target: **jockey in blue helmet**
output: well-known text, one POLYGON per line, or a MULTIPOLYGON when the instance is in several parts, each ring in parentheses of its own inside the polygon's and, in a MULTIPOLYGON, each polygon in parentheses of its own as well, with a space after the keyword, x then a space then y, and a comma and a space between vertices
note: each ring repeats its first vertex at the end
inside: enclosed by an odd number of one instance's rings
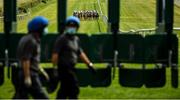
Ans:
POLYGON ((68 34, 73 34, 77 32, 80 26, 80 22, 79 18, 74 16, 69 16, 71 17, 68 17, 65 23, 65 32, 68 34))
POLYGON ((36 16, 38 17, 34 17, 30 22, 29 20, 28 27, 28 33, 35 34, 37 34, 38 33, 40 37, 41 37, 47 33, 48 31, 48 27, 47 29, 48 23, 49 25, 48 19, 44 18, 46 17, 40 16, 36 16))

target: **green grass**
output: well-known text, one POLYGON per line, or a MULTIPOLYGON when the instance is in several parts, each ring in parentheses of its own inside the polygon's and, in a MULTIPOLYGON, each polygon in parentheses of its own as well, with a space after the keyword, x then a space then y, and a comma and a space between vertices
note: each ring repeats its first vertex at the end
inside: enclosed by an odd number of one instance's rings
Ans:
POLYGON ((154 0, 148 0, 150 1, 142 0, 131 0, 131 2, 127 2, 124 0, 122 0, 121 4, 122 8, 121 10, 121 14, 120 19, 121 17, 121 22, 122 30, 134 29, 137 30, 135 29, 150 28, 154 28, 155 26, 155 9, 152 9, 156 7, 155 6, 154 0))
MULTIPOLYGON (((142 29, 147 28, 155 28, 156 12, 156 4, 155 0, 127 0, 121 0, 120 5, 120 26, 121 30, 127 31, 132 30, 142 29)), ((179 13, 180 7, 176 5, 174 7, 174 27, 180 27, 180 11, 179 13)), ((99 0, 101 1, 101 5, 103 13, 104 14, 107 16, 107 5, 106 0, 99 0)))
MULTIPOLYGON (((93 10, 97 9, 99 12, 99 9, 97 4, 96 2, 95 4, 96 0, 90 0, 89 2, 91 3, 86 2, 88 1, 81 0, 68 0, 68 5, 67 3, 68 7, 67 9, 68 11, 67 15, 70 16, 72 15, 74 9, 75 10, 93 10)), ((101 18, 100 20, 96 21, 98 20, 90 21, 81 21, 81 26, 79 30, 79 32, 84 33, 92 33, 105 32, 106 30, 107 29, 103 26, 106 24, 102 23, 102 22, 101 18), (99 30, 98 24, 99 23, 100 28, 99 30)))

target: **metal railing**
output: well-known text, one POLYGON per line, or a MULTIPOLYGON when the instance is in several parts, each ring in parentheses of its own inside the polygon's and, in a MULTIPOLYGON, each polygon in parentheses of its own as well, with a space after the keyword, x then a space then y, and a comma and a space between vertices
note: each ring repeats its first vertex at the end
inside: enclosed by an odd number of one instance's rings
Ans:
MULTIPOLYGON (((19 21, 24 20, 30 17, 31 13, 29 11, 28 13, 22 14, 17 15, 17 20, 19 21)), ((0 17, 0 23, 2 23, 4 19, 4 17, 0 17)))

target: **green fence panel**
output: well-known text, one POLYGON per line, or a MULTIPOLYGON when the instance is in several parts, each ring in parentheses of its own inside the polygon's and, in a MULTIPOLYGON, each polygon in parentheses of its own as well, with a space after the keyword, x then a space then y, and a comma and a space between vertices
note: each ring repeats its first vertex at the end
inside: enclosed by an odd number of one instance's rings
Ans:
POLYGON ((118 34, 118 39, 117 37, 118 41, 117 39, 118 43, 117 42, 118 53, 118 60, 119 62, 130 63, 143 63, 144 58, 143 57, 143 37, 141 35, 137 34, 118 34))
POLYGON ((5 36, 4 38, 5 35, 1 33, 0 34, 0 47, 1 45, 0 52, 0 85, 2 85, 4 81, 4 69, 5 55, 5 36))
POLYGON ((165 67, 161 67, 163 68, 152 69, 148 69, 144 70, 143 74, 144 72, 143 77, 145 86, 149 88, 154 87, 163 87, 165 85, 166 81, 166 71, 165 67))
MULTIPOLYGON (((166 34, 156 34, 152 35, 147 35, 145 38, 144 45, 145 51, 144 53, 145 63, 168 63, 168 41, 167 37, 168 38, 166 34)), ((177 63, 178 61, 178 39, 176 35, 172 35, 172 49, 173 47, 172 52, 173 52, 172 55, 172 63, 177 63)))
POLYGON ((119 68, 119 83, 121 86, 128 87, 138 87, 138 88, 143 86, 144 83, 143 78, 143 70, 141 69, 136 69, 132 68, 134 69, 126 68, 119 68))
POLYGON ((78 68, 76 73, 78 78, 79 84, 81 87, 87 87, 89 84, 90 86, 90 84, 92 80, 91 75, 92 77, 92 74, 89 70, 84 68, 85 69, 81 68, 78 68))
POLYGON ((10 62, 16 62, 17 60, 17 54, 16 56, 17 52, 16 54, 18 44, 20 40, 24 35, 25 34, 11 34, 9 38, 9 51, 8 49, 9 53, 8 51, 9 57, 10 62))
POLYGON ((110 78, 112 77, 111 74, 111 67, 107 67, 105 68, 101 68, 97 69, 97 73, 96 74, 92 74, 92 78, 91 85, 93 87, 106 87, 110 86, 111 82, 112 79, 110 78))
POLYGON ((4 61, 5 55, 5 41, 6 43, 5 39, 5 35, 2 33, 0 33, 0 47, 1 45, 0 52, 0 62, 4 61))
MULTIPOLYGON (((87 53, 85 54, 89 57, 91 53, 90 48, 91 48, 90 43, 90 36, 89 36, 86 34, 77 34, 78 38, 79 36, 80 41, 80 45, 85 53, 87 53)), ((79 62, 83 62, 80 60, 79 58, 79 62)))
POLYGON ((49 34, 45 36, 41 39, 41 62, 51 62, 52 51, 54 46, 54 44, 56 40, 56 38, 60 35, 54 34, 49 34))
POLYGON ((4 66, 0 65, 0 86, 3 84, 4 80, 4 66))
POLYGON ((145 52, 144 50, 144 55, 145 63, 167 63, 168 59, 168 50, 167 41, 167 37, 166 35, 156 34, 154 35, 148 35, 145 37, 144 44, 145 42, 144 46, 145 52))
POLYGON ((79 85, 82 87, 90 86, 95 87, 106 87, 110 85, 111 83, 111 67, 107 67, 105 68, 98 68, 98 69, 96 68, 97 73, 93 74, 95 73, 91 73, 88 69, 81 68, 77 69, 77 76, 79 81, 79 85))
POLYGON ((178 64, 178 53, 179 55, 178 50, 179 45, 178 47, 178 45, 179 41, 178 43, 178 39, 177 35, 173 34, 172 37, 172 52, 173 50, 172 59, 172 63, 177 64, 178 64))
POLYGON ((90 52, 89 56, 90 54, 89 58, 93 61, 92 62, 102 63, 100 62, 112 62, 113 60, 114 53, 113 52, 113 38, 111 34, 103 34, 99 35, 92 35, 90 38, 90 43, 91 43, 89 47, 90 52))

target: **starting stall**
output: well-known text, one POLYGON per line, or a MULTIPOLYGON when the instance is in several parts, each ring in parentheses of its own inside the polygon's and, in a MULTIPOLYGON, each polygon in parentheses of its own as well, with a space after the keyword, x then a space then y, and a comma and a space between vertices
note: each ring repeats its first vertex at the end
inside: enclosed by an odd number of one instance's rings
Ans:
MULTIPOLYGON (((126 87, 140 87, 144 85, 148 88, 155 87, 163 87, 166 83, 166 71, 167 67, 171 68, 171 81, 172 87, 177 88, 178 86, 178 38, 176 34, 172 32, 173 26, 173 8, 174 0, 157 0, 157 11, 157 15, 156 24, 157 28, 154 34, 145 35, 139 34, 135 34, 132 32, 125 33, 119 32, 120 0, 108 0, 108 22, 110 30, 109 34, 105 33, 99 34, 94 34, 90 36, 86 34, 77 34, 82 42, 82 47, 87 54, 91 61, 95 63, 95 69, 98 62, 97 66, 102 64, 103 68, 97 67, 97 74, 91 74, 87 68, 79 68, 78 66, 77 72, 78 78, 80 82, 80 86, 105 87, 110 86, 115 74, 117 67, 119 71, 119 85, 126 87), (165 23, 165 26, 161 25, 163 19, 165 23), (166 30, 161 30, 164 26, 166 30), (138 64, 138 68, 134 66, 137 66, 134 64, 138 64), (165 3, 165 6, 161 5, 165 3), (131 64, 128 67, 127 64, 131 64), (164 13, 162 16, 162 11, 164 13), (147 66, 150 64, 152 66, 147 66)), ((16 0, 4 0, 4 33, 0 35, 0 43, 1 47, 0 52, 0 85, 2 85, 4 80, 4 66, 8 67, 8 77, 12 79, 12 84, 17 84, 16 75, 18 68, 18 63, 16 57, 16 51, 17 45, 20 39, 24 34, 17 34, 14 29, 16 26, 16 0)), ((41 49, 41 63, 50 63, 52 48, 54 41, 59 33, 62 33, 66 17, 66 0, 57 0, 58 6, 58 21, 58 34, 49 34, 42 39, 41 49)), ((42 80, 45 86, 52 91, 56 89, 57 83, 56 77, 57 70, 51 67, 45 69, 48 73, 50 77, 51 82, 49 83, 45 82, 42 76, 42 80)), ((82 15, 80 18, 84 19, 87 15, 83 16, 90 11, 74 11, 72 15, 77 16, 82 15)), ((93 10, 89 13, 95 13, 99 16, 98 12, 93 10)))

